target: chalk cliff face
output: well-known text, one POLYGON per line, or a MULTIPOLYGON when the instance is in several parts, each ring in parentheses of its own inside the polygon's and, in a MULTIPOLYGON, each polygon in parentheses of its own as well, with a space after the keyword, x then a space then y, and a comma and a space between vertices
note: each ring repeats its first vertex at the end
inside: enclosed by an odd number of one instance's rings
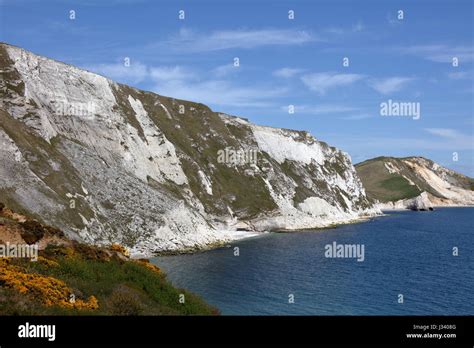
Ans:
POLYGON ((401 209, 426 210, 438 206, 453 206, 474 205, 474 179, 468 177, 443 167, 432 161, 422 157, 395 158, 391 157, 378 157, 356 165, 357 171, 365 187, 370 198, 380 201, 379 208, 384 209, 401 209))
POLYGON ((95 244, 116 242, 129 246, 133 253, 149 255, 153 252, 187 250, 229 241, 247 234, 243 230, 257 231, 322 227, 335 223, 342 223, 379 213, 368 199, 348 155, 322 142, 305 132, 256 126, 243 119, 214 112, 202 104, 165 97, 119 84, 99 75, 33 54, 22 49, 5 44, 0 45, 0 200, 10 206, 61 228, 71 237, 95 244))

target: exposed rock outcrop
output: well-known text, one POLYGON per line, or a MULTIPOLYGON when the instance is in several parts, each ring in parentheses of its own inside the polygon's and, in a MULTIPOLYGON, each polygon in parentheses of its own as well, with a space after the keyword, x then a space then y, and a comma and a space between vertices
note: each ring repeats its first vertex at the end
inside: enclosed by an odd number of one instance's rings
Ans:
POLYGON ((0 44, 0 182, 0 200, 62 229, 69 237, 96 244, 119 243, 130 247, 133 254, 149 255, 154 252, 188 250, 226 242, 249 235, 245 230, 257 231, 319 227, 348 222, 380 213, 369 200, 348 155, 316 139, 306 132, 257 126, 243 119, 214 112, 202 104, 165 97, 116 83, 104 77, 4 44, 0 44))
POLYGON ((390 157, 378 157, 356 165, 356 169, 365 187, 369 197, 379 202, 378 206, 382 209, 393 209, 430 210, 438 206, 457 206, 474 205, 474 179, 468 177, 443 167, 432 161, 421 157, 396 158, 390 157))

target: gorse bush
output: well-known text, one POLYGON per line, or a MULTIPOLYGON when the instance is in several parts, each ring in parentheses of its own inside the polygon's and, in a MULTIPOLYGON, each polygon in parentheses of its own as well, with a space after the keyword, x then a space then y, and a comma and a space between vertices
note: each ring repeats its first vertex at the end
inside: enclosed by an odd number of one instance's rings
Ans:
POLYGON ((0 282, 2 286, 10 288, 17 291, 22 294, 29 295, 37 299, 43 304, 47 306, 58 306, 67 308, 86 309, 94 310, 99 308, 98 301, 94 296, 90 296, 87 300, 79 299, 70 300, 73 292, 64 282, 53 277, 43 275, 36 273, 26 273, 22 267, 13 264, 5 259, 0 259, 0 282))
POLYGON ((90 246, 75 245, 71 247, 49 247, 41 253, 38 262, 31 262, 27 260, 12 260, 12 267, 6 279, 8 283, 4 279, 0 286, 21 292, 26 296, 32 295, 31 301, 35 304, 26 309, 15 307, 12 303, 0 301, 0 315, 17 311, 22 314, 46 314, 131 315, 177 315, 181 314, 194 315, 207 315, 218 314, 217 310, 208 305, 197 296, 183 290, 174 288, 166 279, 165 274, 160 269, 149 262, 119 259, 103 250, 92 253, 90 246), (75 303, 70 302, 71 295, 75 296, 75 303), (180 295, 185 297, 184 303, 180 302, 180 295), (43 308, 47 304, 49 308, 43 308))
POLYGON ((8 222, 5 226, 6 231, 21 238, 29 244, 47 240, 48 244, 44 250, 40 250, 36 262, 26 258, 0 258, 0 315, 143 315, 218 314, 217 310, 208 305, 197 296, 173 287, 166 279, 165 273, 147 260, 133 260, 129 258, 128 249, 116 243, 108 247, 102 247, 83 244, 67 239, 62 231, 15 213, 1 205, 0 217, 8 222))

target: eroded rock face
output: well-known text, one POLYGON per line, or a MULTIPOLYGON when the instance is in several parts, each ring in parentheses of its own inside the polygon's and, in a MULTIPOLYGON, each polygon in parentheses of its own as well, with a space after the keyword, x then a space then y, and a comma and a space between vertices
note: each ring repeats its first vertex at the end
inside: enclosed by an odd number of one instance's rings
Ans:
POLYGON ((428 211, 434 209, 434 205, 430 199, 430 195, 426 192, 422 192, 420 195, 414 198, 396 201, 397 202, 392 202, 381 204, 381 209, 396 209, 400 210, 405 209, 416 211, 428 211))
POLYGON ((321 227, 336 223, 342 223, 380 213, 368 199, 348 154, 321 142, 305 132, 257 126, 243 119, 214 112, 204 105, 166 97, 121 85, 95 74, 33 54, 17 47, 1 44, 0 51, 0 200, 61 228, 71 237, 91 243, 119 243, 129 246, 134 254, 148 255, 154 252, 194 249, 229 241, 247 234, 236 231, 245 229, 256 231, 321 227))
POLYGON ((455 172, 425 158, 419 157, 396 158, 392 157, 379 157, 364 162, 357 165, 357 170, 367 190, 369 197, 380 202, 378 206, 382 209, 396 209, 429 210, 437 206, 459 206, 474 205, 474 179, 455 172))

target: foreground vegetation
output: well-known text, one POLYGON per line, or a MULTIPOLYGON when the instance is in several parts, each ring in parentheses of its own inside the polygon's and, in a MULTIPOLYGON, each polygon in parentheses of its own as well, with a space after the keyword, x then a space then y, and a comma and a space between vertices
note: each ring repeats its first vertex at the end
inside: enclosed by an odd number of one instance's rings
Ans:
MULTIPOLYGON (((22 221, 5 209, 0 215, 0 239, 17 231, 21 232, 23 236, 37 235, 36 242, 47 239, 55 240, 39 251, 38 260, 14 258, 0 258, 0 315, 206 315, 219 314, 216 309, 208 305, 197 296, 184 290, 175 288, 167 281, 164 273, 146 260, 132 260, 128 258, 126 249, 118 245, 112 245, 108 247, 97 247, 82 244, 68 240, 56 229, 50 230, 48 226, 30 220, 22 221), (35 231, 27 230, 33 226, 35 231)), ((10 241, 0 240, 1 245, 10 241)))

